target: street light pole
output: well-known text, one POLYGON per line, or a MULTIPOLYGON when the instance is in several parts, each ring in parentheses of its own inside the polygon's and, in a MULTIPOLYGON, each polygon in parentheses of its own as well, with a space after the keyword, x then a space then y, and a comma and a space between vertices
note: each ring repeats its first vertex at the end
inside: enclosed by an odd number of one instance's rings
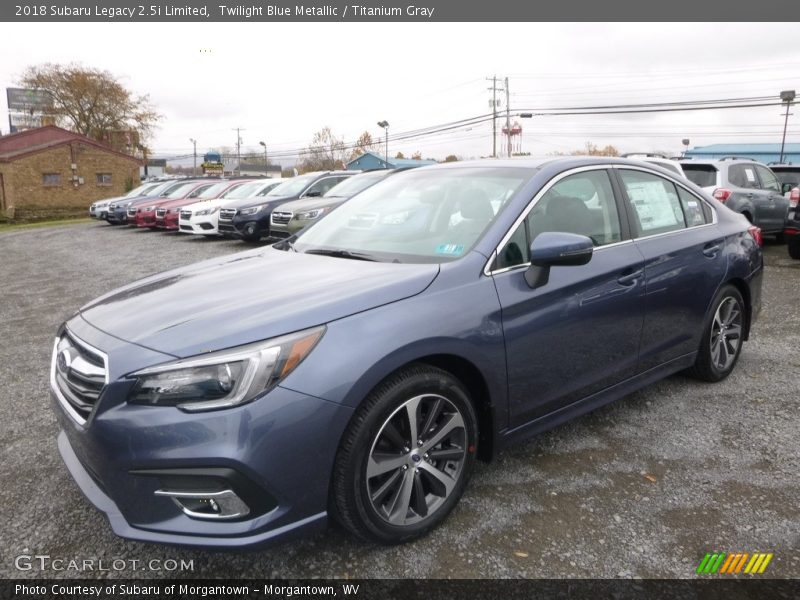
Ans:
POLYGON ((190 138, 189 141, 194 144, 193 145, 194 149, 193 154, 194 159, 193 166, 193 176, 197 176, 197 152, 196 148, 197 142, 195 139, 190 138))
POLYGON ((688 138, 684 138, 683 140, 682 138, 682 143, 685 147, 683 154, 684 159, 685 158, 689 148, 690 143, 690 139, 688 138))
POLYGON ((795 90, 785 90, 780 93, 781 102, 786 102, 785 122, 784 124, 783 135, 780 154, 779 162, 783 163, 786 133, 787 129, 790 105, 795 98, 795 90))
POLYGON ((388 131, 389 123, 385 120, 384 120, 377 123, 378 126, 384 128, 385 132, 385 161, 388 167, 388 131))
POLYGON ((268 177, 269 175, 268 168, 267 147, 264 141, 260 141, 259 144, 264 148, 265 166, 265 176, 268 177))

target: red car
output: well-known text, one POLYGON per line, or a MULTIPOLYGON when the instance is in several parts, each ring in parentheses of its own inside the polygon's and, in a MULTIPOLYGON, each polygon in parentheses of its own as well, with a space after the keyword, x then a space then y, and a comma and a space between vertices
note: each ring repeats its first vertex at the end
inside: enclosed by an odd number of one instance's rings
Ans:
POLYGON ((179 230, 179 222, 180 208, 184 206, 206 200, 215 199, 224 196, 224 194, 250 181, 246 180, 228 181, 219 181, 210 186, 206 187, 201 193, 180 199, 175 199, 160 203, 155 210, 155 227, 159 229, 172 230, 179 230))
POLYGON ((204 191, 215 184, 217 180, 192 180, 185 183, 166 196, 154 198, 152 202, 129 208, 128 219, 128 225, 143 228, 156 228, 156 211, 161 205, 178 200, 189 199, 193 202, 204 191))

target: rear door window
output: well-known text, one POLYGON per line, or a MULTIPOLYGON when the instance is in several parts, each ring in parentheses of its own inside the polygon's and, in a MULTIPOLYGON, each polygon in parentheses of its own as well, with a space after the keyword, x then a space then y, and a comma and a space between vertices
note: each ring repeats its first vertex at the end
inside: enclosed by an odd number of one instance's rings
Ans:
POLYGON ((710 222, 710 211, 706 212, 705 203, 695 196, 679 186, 676 186, 677 191, 687 226, 691 227, 705 224, 710 222))
POLYGON ((756 165, 752 164, 736 164, 730 166, 728 176, 729 182, 734 186, 749 189, 760 189, 758 178, 756 172, 756 165))
POLYGON ((685 175, 692 183, 701 187, 709 187, 717 185, 717 169, 711 165, 682 163, 682 167, 685 175))
POLYGON ((769 168, 759 165, 754 165, 760 179, 761 185, 763 189, 779 193, 781 192, 781 187, 778 180, 769 168))
POLYGON ((626 193, 632 207, 639 236, 646 236, 659 234, 686 228, 686 222, 680 200, 674 184, 664 178, 648 173, 637 171, 621 169, 619 173, 626 193))

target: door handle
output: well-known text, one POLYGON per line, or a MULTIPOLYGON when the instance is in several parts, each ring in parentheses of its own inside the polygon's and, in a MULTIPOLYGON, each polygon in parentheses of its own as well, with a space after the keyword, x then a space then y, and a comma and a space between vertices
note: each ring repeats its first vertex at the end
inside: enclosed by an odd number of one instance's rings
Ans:
POLYGON ((630 273, 622 275, 618 278, 618 282, 622 285, 632 285, 641 277, 643 273, 643 269, 639 269, 630 273))
POLYGON ((722 246, 722 243, 714 243, 706 245, 703 249, 703 254, 707 257, 712 258, 716 257, 722 246))

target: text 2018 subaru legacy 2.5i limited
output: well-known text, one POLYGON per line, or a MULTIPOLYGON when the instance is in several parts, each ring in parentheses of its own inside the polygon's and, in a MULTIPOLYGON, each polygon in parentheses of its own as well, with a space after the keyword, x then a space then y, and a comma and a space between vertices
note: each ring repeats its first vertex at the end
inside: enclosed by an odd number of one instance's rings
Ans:
POLYGON ((706 382, 724 379, 734 368, 760 306, 762 266, 758 229, 686 180, 652 165, 621 159, 571 157, 538 161, 489 161, 425 167, 392 176, 361 193, 301 233, 280 243, 154 275, 89 302, 60 328, 54 346, 50 385, 61 428, 57 444, 73 478, 121 536, 154 542, 223 547, 256 545, 323 526, 330 517, 360 538, 389 543, 411 540, 441 523, 461 497, 476 458, 487 459, 511 441, 535 434, 685 368, 706 382))

